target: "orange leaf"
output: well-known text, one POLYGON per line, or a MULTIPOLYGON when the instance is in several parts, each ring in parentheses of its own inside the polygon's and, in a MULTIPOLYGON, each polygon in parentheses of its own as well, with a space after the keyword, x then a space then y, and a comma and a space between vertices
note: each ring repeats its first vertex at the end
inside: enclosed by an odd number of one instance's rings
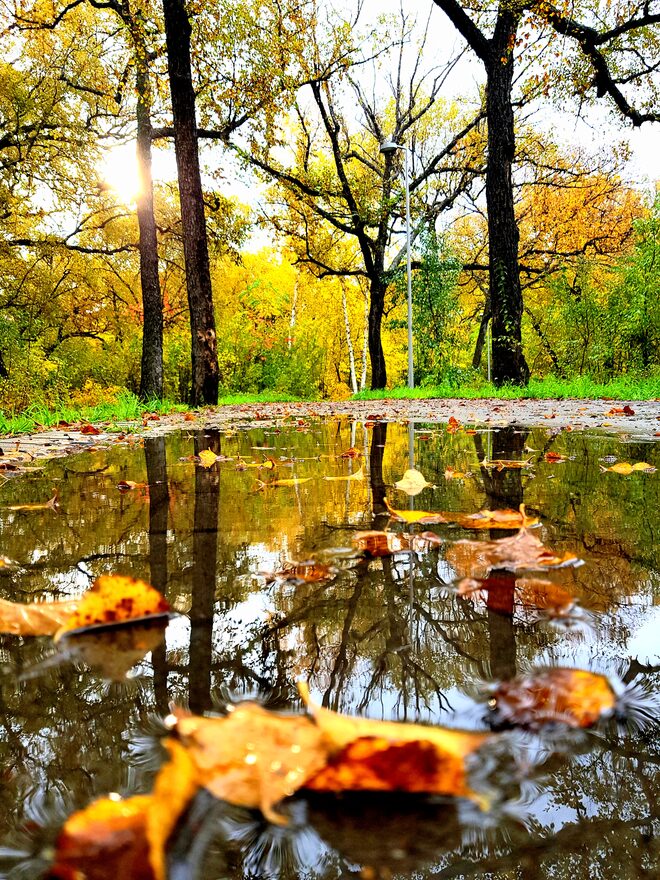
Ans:
POLYGON ((100 624, 113 624, 165 613, 169 610, 170 606, 160 592, 145 582, 127 576, 115 575, 103 575, 95 580, 91 588, 81 599, 76 610, 64 623, 56 635, 56 640, 68 631, 100 624))
POLYGON ((459 420, 452 416, 448 420, 447 430, 446 428, 447 433, 455 433, 461 430, 462 426, 459 420))
POLYGON ((379 531, 370 531, 358 532, 353 535, 352 541, 356 548, 368 556, 375 557, 388 556, 400 552, 406 552, 410 550, 411 536, 402 533, 379 531))
POLYGON ((483 510, 473 514, 445 513, 446 522, 454 522, 466 529, 518 529, 538 524, 539 519, 526 516, 525 505, 521 505, 519 512, 511 509, 497 510, 483 510))
POLYGON ((563 723, 573 727, 587 727, 593 725, 599 718, 611 715, 616 706, 616 697, 608 679, 604 676, 586 671, 561 667, 537 672, 501 683, 492 694, 489 704, 495 723, 501 726, 519 726, 537 728, 545 724, 563 723))
POLYGON ((70 600, 59 602, 38 602, 27 604, 17 603, 0 599, 0 632, 24 636, 32 636, 53 635, 77 609, 80 600, 70 600))
POLYGON ((401 520, 410 524, 419 523, 424 523, 428 524, 437 523, 445 523, 447 522, 442 513, 437 512, 406 510, 398 510, 391 507, 386 497, 384 503, 391 517, 401 520))
POLYGON ((460 576, 485 577, 492 569, 502 569, 515 572, 522 570, 539 570, 579 565, 582 561, 568 551, 558 556, 544 546, 540 540, 524 527, 517 535, 490 541, 482 541, 460 540, 455 542, 448 548, 447 559, 460 576))
POLYGON ((170 761, 163 766, 156 779, 153 793, 129 798, 124 800, 114 797, 102 798, 70 816, 58 836, 54 863, 48 876, 56 880, 114 880, 119 877, 134 880, 165 880, 165 845, 183 811, 199 786, 196 765, 183 747, 170 739, 165 744, 170 754, 170 761))
POLYGON ((310 561, 310 562, 295 563, 291 562, 285 564, 282 570, 272 573, 266 575, 269 582, 277 580, 304 583, 313 583, 334 578, 336 574, 336 569, 331 566, 310 561))
POLYGON ((80 433, 88 435, 98 435, 102 432, 92 424, 82 424, 80 428, 80 433))
POLYGON ((322 733, 308 716, 282 715, 266 710, 255 703, 238 703, 225 718, 207 718, 190 715, 177 710, 176 733, 194 761, 204 785, 214 796, 240 806, 260 809, 266 818, 277 824, 283 824, 286 820, 273 809, 278 802, 298 790, 307 778, 320 770, 326 764, 326 753, 322 733))
POLYGON ((410 724, 395 723, 341 715, 319 706, 311 701, 307 686, 299 682, 298 687, 304 701, 321 731, 330 754, 328 765, 306 779, 305 788, 324 791, 371 790, 420 792, 471 797, 479 803, 479 798, 469 789, 466 779, 465 759, 491 738, 489 734, 410 724))
POLYGON ((532 460, 513 460, 501 459, 489 460, 484 458, 481 463, 482 467, 494 469, 498 471, 505 469, 524 469, 532 466, 532 460))
POLYGON ((544 457, 545 461, 550 463, 559 462, 563 462, 569 459, 567 456, 553 451, 548 451, 544 457))
POLYGON ((362 453, 360 450, 354 447, 351 447, 344 452, 340 454, 339 458, 356 458, 361 457, 362 453))

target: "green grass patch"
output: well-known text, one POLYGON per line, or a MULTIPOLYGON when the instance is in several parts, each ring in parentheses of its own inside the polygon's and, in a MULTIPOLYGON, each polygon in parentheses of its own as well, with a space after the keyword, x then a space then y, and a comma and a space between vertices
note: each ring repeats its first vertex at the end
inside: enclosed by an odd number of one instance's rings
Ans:
POLYGON ((76 423, 83 421, 96 423, 103 422, 115 423, 139 420, 144 412, 164 414, 179 411, 186 411, 188 407, 165 400, 155 400, 143 401, 128 391, 121 391, 115 400, 101 403, 94 406, 83 407, 63 406, 53 409, 38 405, 29 408, 18 414, 0 412, 0 434, 13 434, 28 433, 54 426, 61 422, 76 423))
POLYGON ((660 376, 648 377, 633 377, 623 376, 605 383, 596 382, 588 377, 578 377, 567 380, 549 377, 539 380, 533 380, 525 387, 506 385, 499 388, 483 380, 460 385, 448 384, 410 389, 405 387, 386 390, 358 392, 352 399, 363 400, 387 398, 398 399, 424 399, 443 398, 474 399, 483 398, 506 399, 587 399, 610 398, 614 400, 647 400, 660 398, 660 376))

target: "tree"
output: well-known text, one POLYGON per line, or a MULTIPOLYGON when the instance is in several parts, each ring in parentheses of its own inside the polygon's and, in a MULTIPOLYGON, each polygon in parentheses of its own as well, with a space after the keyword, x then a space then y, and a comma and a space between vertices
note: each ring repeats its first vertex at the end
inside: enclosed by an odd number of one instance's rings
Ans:
POLYGON ((174 128, 174 136, 179 188, 190 321, 192 358, 192 405, 215 404, 218 398, 218 371, 217 346, 203 196, 199 161, 195 104, 190 51, 191 27, 183 0, 163 0, 168 66, 174 128))
POLYGON ((583 96, 593 87, 598 97, 608 96, 621 114, 635 124, 660 119, 660 114, 653 102, 658 88, 652 85, 658 63, 651 47, 657 45, 660 16, 649 2, 631 8, 617 3, 595 15, 584 5, 577 12, 593 19, 596 26, 592 27, 544 0, 504 0, 493 11, 484 3, 462 4, 457 0, 434 0, 466 41, 483 65, 486 76, 485 112, 488 124, 488 158, 486 176, 486 195, 489 241, 489 286, 492 317, 493 376, 497 385, 508 381, 525 385, 530 375, 522 347, 521 329, 523 304, 518 261, 519 234, 514 209, 512 169, 515 157, 513 86, 516 51, 523 22, 532 27, 546 27, 574 41, 578 60, 582 63, 581 77, 574 76, 574 90, 583 96), (631 91, 642 95, 645 109, 639 110, 630 96, 631 91), (584 76, 585 64, 591 75, 584 76), (646 85, 648 92, 637 92, 646 85))
POLYGON ((253 144, 251 152, 241 151, 242 156, 277 184, 274 210, 268 215, 277 230, 288 238, 300 262, 307 264, 320 277, 364 278, 369 286, 368 339, 372 389, 385 388, 388 379, 382 341, 382 324, 386 309, 386 294, 391 281, 405 254, 405 247, 392 252, 404 218, 400 155, 379 156, 379 146, 388 136, 410 148, 412 171, 410 187, 416 220, 413 240, 456 202, 480 172, 478 122, 480 115, 443 105, 439 95, 453 63, 423 71, 419 59, 426 40, 426 31, 418 42, 413 39, 413 22, 402 12, 393 44, 370 59, 360 58, 353 49, 347 56, 346 43, 339 42, 341 55, 323 56, 327 40, 317 31, 313 53, 316 60, 305 90, 298 98, 294 114, 286 120, 291 148, 287 161, 272 143, 253 144), (380 97, 374 85, 383 69, 396 70, 397 74, 389 80, 389 94, 380 97), (403 72, 410 65, 412 71, 407 82, 403 72), (360 115, 357 122, 352 121, 357 107, 360 115))

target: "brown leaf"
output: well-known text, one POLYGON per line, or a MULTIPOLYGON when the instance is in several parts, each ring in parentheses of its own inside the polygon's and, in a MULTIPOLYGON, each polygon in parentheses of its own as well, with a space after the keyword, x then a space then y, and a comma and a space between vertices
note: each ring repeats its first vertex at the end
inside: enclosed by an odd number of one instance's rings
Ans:
POLYGON ((406 552, 410 550, 411 536, 404 533, 390 532, 373 530, 373 531, 356 532, 353 536, 352 541, 355 547, 366 555, 372 557, 382 557, 401 552, 406 552))
POLYGON ((31 636, 54 635, 57 631, 76 610, 81 600, 70 600, 59 602, 51 602, 17 603, 0 599, 0 632, 24 636, 31 636))
POLYGON ((325 765, 327 754, 321 731, 309 716, 282 715, 269 711, 254 703, 240 703, 225 718, 204 718, 176 711, 176 733, 194 761, 203 784, 214 796, 240 806, 260 809, 266 818, 278 825, 287 821, 273 809, 279 801, 292 794, 325 765))
POLYGON ((80 428, 80 433, 88 435, 98 435, 102 432, 92 424, 82 424, 80 428))
POLYGON ((351 447, 339 455, 340 458, 357 458, 361 457, 362 453, 360 450, 355 447, 351 447))
POLYGON ((455 433, 461 430, 462 426, 459 420, 452 416, 448 419, 448 424, 446 429, 447 433, 455 433))
POLYGON ((327 765, 306 779, 305 788, 323 791, 347 791, 370 790, 420 792, 470 797, 479 802, 479 798, 467 787, 465 759, 491 738, 490 734, 380 721, 337 714, 312 702, 306 685, 299 683, 298 687, 304 701, 321 731, 330 755, 327 765))
POLYGON ((485 579, 465 578, 458 584, 458 594, 465 597, 482 599, 489 609, 504 614, 512 615, 516 607, 525 612, 540 612, 553 617, 562 617, 571 612, 575 605, 574 596, 557 584, 541 578, 514 578, 511 573, 495 571, 485 579))
POLYGON ((498 470, 498 472, 504 469, 523 469, 532 467, 532 460, 513 460, 501 459, 489 460, 485 458, 481 461, 481 466, 486 468, 498 470))
POLYGON ((312 583, 333 579, 337 572, 334 567, 324 564, 309 561, 300 563, 290 562, 285 564, 282 570, 265 575, 268 582, 277 581, 291 581, 301 583, 312 583))
POLYGON ((561 462, 568 460, 568 456, 552 451, 548 451, 544 457, 545 461, 550 463, 561 462))
POLYGON ((103 575, 96 579, 91 587, 78 602, 75 611, 64 623, 56 635, 56 639, 60 638, 68 631, 101 624, 113 624, 165 613, 169 611, 170 606, 160 592, 145 582, 127 576, 115 575, 103 575))
POLYGON ((589 727, 602 717, 611 716, 616 704, 616 697, 609 681, 605 676, 581 670, 558 667, 533 673, 500 684, 493 693, 489 704, 496 724, 503 726, 521 726, 534 729, 550 723, 563 723, 573 727, 589 727))
POLYGON ((498 510, 483 510, 473 514, 444 513, 447 522, 453 522, 466 529, 518 529, 535 525, 540 521, 536 518, 526 516, 525 506, 521 505, 518 511, 510 509, 498 510))
POLYGON ((568 552, 558 555, 546 548, 538 538, 529 530, 522 528, 516 536, 489 541, 458 540, 448 548, 447 559, 460 576, 475 577, 486 577, 492 569, 502 569, 515 572, 523 570, 540 570, 578 565, 582 562, 574 555, 568 552))

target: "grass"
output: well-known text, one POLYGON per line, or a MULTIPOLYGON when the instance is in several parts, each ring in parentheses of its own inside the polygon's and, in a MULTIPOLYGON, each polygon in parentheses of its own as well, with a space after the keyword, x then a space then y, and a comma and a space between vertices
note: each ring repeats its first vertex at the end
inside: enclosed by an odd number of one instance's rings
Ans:
POLYGON ((140 419, 145 411, 163 414, 178 411, 186 411, 188 407, 165 400, 143 401, 128 391, 122 391, 115 400, 88 407, 70 407, 64 406, 53 409, 40 405, 35 405, 17 414, 7 414, 0 410, 0 434, 14 434, 27 433, 53 426, 61 422, 77 423, 82 421, 91 422, 128 422, 140 419))
POLYGON ((623 376, 605 383, 596 382, 587 377, 578 377, 566 380, 549 377, 539 380, 531 380, 526 388, 509 385, 499 388, 483 380, 461 385, 452 385, 448 384, 410 389, 406 387, 387 390, 359 392, 353 399, 363 400, 387 398, 402 399, 454 398, 463 399, 491 398, 498 399, 588 399, 609 398, 615 400, 647 400, 660 398, 660 376, 642 378, 623 376))
POLYGON ((231 394, 220 397, 218 401, 218 405, 234 405, 264 403, 274 403, 299 401, 299 398, 289 394, 271 391, 264 391, 257 394, 231 394))

